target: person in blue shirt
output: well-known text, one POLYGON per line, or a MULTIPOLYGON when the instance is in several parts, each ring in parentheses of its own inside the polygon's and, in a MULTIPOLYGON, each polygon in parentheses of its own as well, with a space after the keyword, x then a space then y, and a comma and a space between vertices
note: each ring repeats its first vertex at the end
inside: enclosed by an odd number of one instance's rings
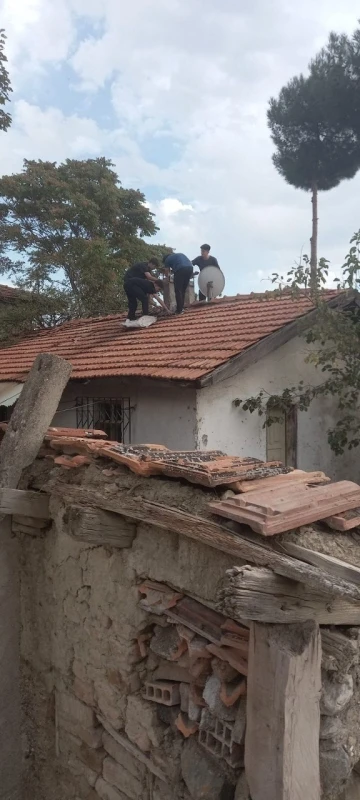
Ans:
POLYGON ((173 253, 167 256, 164 256, 163 262, 165 271, 168 275, 172 270, 174 277, 174 285, 176 301, 176 314, 182 314, 184 310, 185 293, 193 273, 193 267, 192 263, 188 257, 182 253, 173 253))

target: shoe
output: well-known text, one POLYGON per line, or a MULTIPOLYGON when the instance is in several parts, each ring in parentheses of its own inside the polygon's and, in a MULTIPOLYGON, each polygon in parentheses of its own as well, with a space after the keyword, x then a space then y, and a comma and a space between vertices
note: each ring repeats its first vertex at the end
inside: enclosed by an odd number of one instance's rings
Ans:
POLYGON ((184 308, 183 310, 178 312, 179 311, 174 312, 178 315, 184 314, 184 308))

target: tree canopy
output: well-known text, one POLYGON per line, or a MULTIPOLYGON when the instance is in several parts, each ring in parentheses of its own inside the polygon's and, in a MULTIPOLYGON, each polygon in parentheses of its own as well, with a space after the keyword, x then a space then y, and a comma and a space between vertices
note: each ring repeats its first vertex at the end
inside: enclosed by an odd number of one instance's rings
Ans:
POLYGON ((6 37, 4 29, 0 29, 0 130, 6 131, 11 126, 11 115, 4 110, 3 106, 10 101, 10 95, 12 91, 9 74, 6 67, 7 59, 5 52, 5 47, 6 37))
POLYGON ((311 244, 311 262, 312 278, 316 282, 318 220, 317 205, 318 191, 327 191, 337 186, 342 180, 353 178, 360 167, 360 141, 358 133, 347 121, 352 95, 348 73, 348 52, 344 47, 335 67, 330 56, 319 56, 307 77, 301 75, 292 79, 280 92, 279 97, 270 99, 268 114, 268 122, 276 151, 273 157, 274 166, 289 184, 312 193, 313 214, 311 244))
MULTIPOLYGON (((251 413, 255 412, 264 417, 264 427, 272 425, 277 419, 275 409, 280 409, 286 414, 295 406, 301 411, 307 411, 315 399, 328 397, 333 398, 333 424, 327 431, 329 445, 336 454, 342 454, 345 449, 352 449, 360 445, 360 375, 359 362, 360 340, 360 296, 351 291, 360 289, 360 230, 351 239, 350 248, 343 265, 339 288, 348 292, 343 310, 336 310, 328 305, 328 298, 324 290, 328 275, 329 263, 326 259, 320 259, 317 271, 317 286, 309 289, 309 268, 306 260, 289 271, 283 288, 275 293, 290 292, 295 304, 300 292, 307 291, 317 311, 315 322, 306 332, 305 339, 310 348, 304 362, 314 365, 320 374, 318 384, 307 384, 301 379, 296 386, 289 386, 279 395, 263 390, 256 396, 235 400, 235 405, 251 413)), ((273 282, 277 284, 282 277, 274 273, 273 282)))
MULTIPOLYGON (((122 281, 125 269, 135 260, 145 260, 153 256, 160 257, 170 249, 157 245, 150 245, 143 239, 155 234, 157 230, 153 215, 146 205, 144 195, 139 191, 122 187, 111 162, 103 157, 83 161, 67 159, 63 164, 40 161, 25 161, 22 173, 0 177, 0 242, 1 250, 0 273, 12 278, 16 285, 33 294, 31 300, 23 304, 23 329, 81 316, 101 315, 122 310, 124 302, 122 281), (32 320, 26 313, 27 306, 32 320)), ((9 322, 16 312, 9 308, 6 315, 9 322)))

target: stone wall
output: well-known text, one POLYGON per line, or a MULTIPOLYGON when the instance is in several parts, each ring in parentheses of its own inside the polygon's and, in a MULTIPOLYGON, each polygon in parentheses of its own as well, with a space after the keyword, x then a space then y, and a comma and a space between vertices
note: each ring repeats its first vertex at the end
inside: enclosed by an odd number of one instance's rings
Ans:
MULTIPOLYGON (((206 746, 199 744, 198 735, 187 738, 189 721, 199 731, 201 713, 205 704, 201 696, 210 673, 207 666, 197 682, 199 707, 190 703, 184 660, 174 661, 172 651, 166 659, 166 648, 179 638, 176 625, 168 626, 165 615, 157 616, 141 607, 138 587, 145 580, 158 581, 212 606, 225 571, 231 564, 231 558, 173 534, 139 525, 132 549, 105 548, 77 542, 67 532, 64 506, 52 500, 52 514, 56 518, 50 529, 35 528, 31 536, 31 520, 15 522, 21 549, 22 655, 23 662, 24 740, 29 796, 42 800, 158 800, 201 798, 232 798, 242 771, 241 758, 233 768, 225 759, 212 756, 206 746), (158 681, 157 669, 162 681, 170 679, 170 689, 179 691, 175 706, 156 702, 150 696, 149 682, 158 681)), ((230 669, 232 681, 238 673, 230 669)), ((203 737, 210 741, 210 731, 203 737)), ((212 658, 199 661, 214 662, 212 658)))
MULTIPOLYGON (((178 535, 139 524, 131 547, 120 549, 76 541, 70 532, 65 504, 52 497, 50 504, 53 521, 50 527, 40 521, 13 518, 13 527, 20 545, 24 735, 26 797, 44 800, 218 800, 249 800, 243 769, 243 750, 245 727, 245 693, 244 662, 239 625, 224 633, 240 637, 231 660, 223 660, 211 631, 218 623, 214 610, 217 594, 227 569, 233 566, 233 558, 178 535), (198 631, 193 605, 180 617, 171 604, 182 595, 198 602, 208 617, 198 631)), ((359 629, 323 629, 323 685, 320 751, 324 800, 355 800, 359 786, 355 767, 360 758, 359 689, 359 629)), ((181 487, 182 501, 194 489, 181 487)), ((159 492, 160 480, 153 483, 159 492)), ((114 491, 113 485, 102 490, 114 491)))

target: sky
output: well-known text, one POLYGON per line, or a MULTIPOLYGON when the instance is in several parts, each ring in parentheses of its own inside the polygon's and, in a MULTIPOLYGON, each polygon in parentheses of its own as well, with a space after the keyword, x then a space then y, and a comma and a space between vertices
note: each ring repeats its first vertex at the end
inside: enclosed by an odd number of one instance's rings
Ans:
MULTIPOLYGON (((271 289, 269 278, 274 271, 284 275, 309 248, 311 217, 310 195, 287 185, 275 170, 271 160, 273 148, 266 122, 267 103, 293 75, 306 70, 309 60, 326 41, 330 30, 350 32, 357 26, 359 4, 352 0, 329 0, 302 0, 302 4, 285 0, 111 0, 0 0, 2 26, 6 31, 10 74, 14 90, 11 107, 13 125, 3 137, 0 149, 0 174, 19 172, 24 158, 51 160, 105 156, 113 161, 123 186, 143 190, 159 228, 157 239, 194 259, 202 242, 209 242, 226 276, 226 295, 271 289)), ((319 197, 319 254, 331 260, 331 273, 337 273, 346 253, 351 235, 360 228, 359 202, 360 175, 319 197)))

